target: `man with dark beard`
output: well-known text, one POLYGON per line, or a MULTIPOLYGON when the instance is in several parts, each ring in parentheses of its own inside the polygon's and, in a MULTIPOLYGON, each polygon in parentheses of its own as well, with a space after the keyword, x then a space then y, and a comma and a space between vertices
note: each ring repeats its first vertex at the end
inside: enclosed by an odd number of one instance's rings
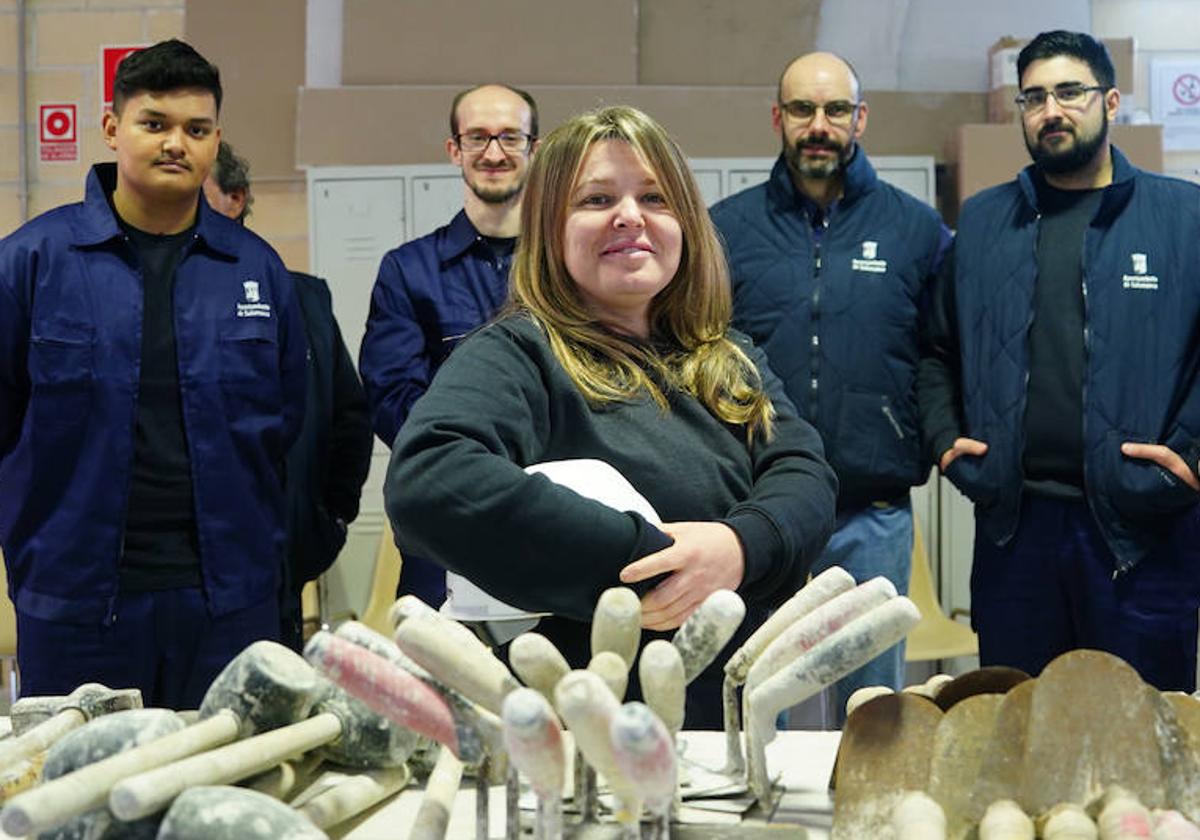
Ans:
POLYGON ((1018 56, 1023 134, 1033 162, 1012 182, 984 191, 964 204, 954 251, 940 275, 920 368, 919 399, 929 448, 944 473, 977 505, 971 617, 980 637, 981 664, 1014 666, 1036 675, 1054 656, 1077 647, 1097 648, 1118 654, 1159 689, 1194 690, 1200 584, 1200 484, 1196 472, 1200 458, 1200 286, 1196 269, 1200 262, 1200 189, 1192 184, 1139 171, 1109 142, 1108 127, 1121 101, 1110 58, 1102 44, 1085 34, 1056 31, 1039 34, 1018 56))
MULTIPOLYGON (((436 370, 461 338, 490 319, 506 298, 508 270, 519 229, 521 199, 531 157, 537 145, 538 120, 535 102, 527 92, 507 86, 489 83, 460 92, 452 104, 446 149, 451 161, 463 171, 464 207, 447 225, 387 253, 382 260, 374 290, 359 362, 375 432, 389 447, 416 400, 425 393, 436 370)), ((445 599, 445 574, 441 567, 420 558, 405 555, 397 594, 414 594, 436 607, 445 599)))
MULTIPOLYGON (((734 326, 748 333, 764 350, 802 416, 821 432, 827 458, 839 477, 837 529, 812 573, 839 564, 861 581, 883 574, 903 593, 910 575, 913 530, 909 488, 926 480, 931 466, 921 451, 915 394, 919 326, 929 285, 950 237, 934 209, 879 179, 858 143, 867 125, 868 111, 855 70, 843 59, 830 53, 815 53, 793 60, 781 74, 772 119, 783 148, 768 181, 715 205, 711 213, 726 242, 734 293, 734 326)), ((845 700, 859 687, 882 684, 898 689, 903 685, 903 646, 899 646, 839 683, 837 702, 826 723, 837 726, 845 718, 845 700)))

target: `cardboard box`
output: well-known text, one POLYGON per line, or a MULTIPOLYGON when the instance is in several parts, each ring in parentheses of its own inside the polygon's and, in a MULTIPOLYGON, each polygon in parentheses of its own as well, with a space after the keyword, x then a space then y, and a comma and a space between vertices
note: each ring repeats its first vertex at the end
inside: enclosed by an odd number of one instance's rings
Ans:
MULTIPOLYGON (((1013 179, 1019 171, 1031 162, 1018 125, 967 124, 960 127, 954 142, 947 155, 955 160, 956 193, 959 203, 978 191, 1013 179)), ((1112 142, 1136 165, 1149 171, 1162 172, 1164 164, 1161 125, 1133 125, 1115 124, 1110 126, 1112 142)))
MULTIPOLYGON (((1019 52, 1027 44, 1029 39, 1017 39, 1006 35, 993 44, 988 53, 989 79, 988 120, 995 123, 1019 122, 1019 110, 1014 101, 1019 90, 1016 66, 1019 52)), ((1108 50, 1113 62, 1118 88, 1122 93, 1133 94, 1135 82, 1134 74, 1136 45, 1133 38, 1101 39, 1108 50)))
POLYGON ((220 69, 225 86, 225 97, 220 117, 223 135, 251 165, 252 178, 257 182, 275 178, 297 179, 295 152, 297 89, 305 80, 306 21, 304 0, 280 0, 270 3, 246 3, 242 0, 207 0, 187 3, 184 37, 220 69))
POLYGON ((995 87, 988 91, 987 108, 987 118, 989 123, 1014 123, 1020 121, 1020 111, 1014 100, 1021 89, 1015 84, 995 87))
POLYGON ((600 4, 586 0, 509 0, 487 3, 465 0, 343 0, 342 84, 347 85, 455 85, 461 88, 492 80, 525 87, 536 85, 610 85, 637 84, 638 10, 636 0, 612 0, 600 4))
POLYGON ((821 16, 821 3, 788 0, 670 0, 642 0, 637 5, 638 37, 638 85, 720 86, 764 86, 774 84, 784 66, 795 57, 816 49, 821 16))
MULTIPOLYGON (((336 88, 301 88, 296 128, 297 165, 373 165, 445 163, 446 113, 458 86, 359 86, 336 88), (356 131, 345 131, 346 125, 355 125, 356 131)), ((691 157, 734 157, 777 156, 781 142, 772 129, 770 113, 776 90, 773 85, 756 87, 610 86, 530 86, 528 90, 538 102, 543 136, 568 117, 588 109, 610 104, 626 104, 641 108, 662 123, 691 157)), ((980 123, 985 117, 985 98, 982 93, 870 92, 870 122, 863 144, 870 155, 933 155, 940 158, 948 140, 962 123, 980 123)))

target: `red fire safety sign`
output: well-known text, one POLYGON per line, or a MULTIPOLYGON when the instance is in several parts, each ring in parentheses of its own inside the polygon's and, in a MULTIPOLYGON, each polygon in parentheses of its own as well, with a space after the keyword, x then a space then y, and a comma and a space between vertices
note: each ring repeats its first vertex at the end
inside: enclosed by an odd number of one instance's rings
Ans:
POLYGON ((78 160, 79 154, 77 123, 77 103, 51 103, 39 105, 39 157, 42 162, 73 162, 78 160))

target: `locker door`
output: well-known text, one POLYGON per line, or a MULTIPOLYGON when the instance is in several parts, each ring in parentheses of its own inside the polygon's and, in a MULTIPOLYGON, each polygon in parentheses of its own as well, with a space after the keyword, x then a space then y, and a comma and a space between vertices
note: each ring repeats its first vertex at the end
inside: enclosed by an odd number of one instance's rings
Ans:
POLYGON ((460 171, 453 167, 430 167, 425 170, 434 170, 434 174, 421 174, 412 176, 411 214, 409 233, 410 240, 421 237, 446 224, 463 208, 463 182, 460 171), (443 174, 436 171, 442 169, 448 170, 443 174))
POLYGON ((367 319, 371 292, 382 256, 403 241, 405 225, 404 177, 370 179, 335 179, 314 181, 312 186, 313 240, 313 272, 328 281, 333 299, 335 312, 350 354, 356 359, 367 319))

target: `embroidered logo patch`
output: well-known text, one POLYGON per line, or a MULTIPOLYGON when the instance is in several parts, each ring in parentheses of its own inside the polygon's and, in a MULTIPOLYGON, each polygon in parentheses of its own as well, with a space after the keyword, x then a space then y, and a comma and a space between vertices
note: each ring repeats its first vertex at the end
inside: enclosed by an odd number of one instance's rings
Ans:
POLYGON ((243 282, 244 302, 237 302, 237 314, 238 318, 249 317, 262 317, 267 318, 271 317, 271 304, 261 302, 260 286, 258 281, 249 278, 243 282))
POLYGON ((873 273, 887 273, 887 260, 878 259, 878 242, 869 240, 861 242, 862 254, 861 258, 852 258, 852 270, 873 273))
POLYGON ((1148 256, 1144 253, 1130 253, 1132 274, 1123 274, 1123 288, 1137 290, 1157 290, 1159 283, 1158 276, 1148 274, 1148 256))

